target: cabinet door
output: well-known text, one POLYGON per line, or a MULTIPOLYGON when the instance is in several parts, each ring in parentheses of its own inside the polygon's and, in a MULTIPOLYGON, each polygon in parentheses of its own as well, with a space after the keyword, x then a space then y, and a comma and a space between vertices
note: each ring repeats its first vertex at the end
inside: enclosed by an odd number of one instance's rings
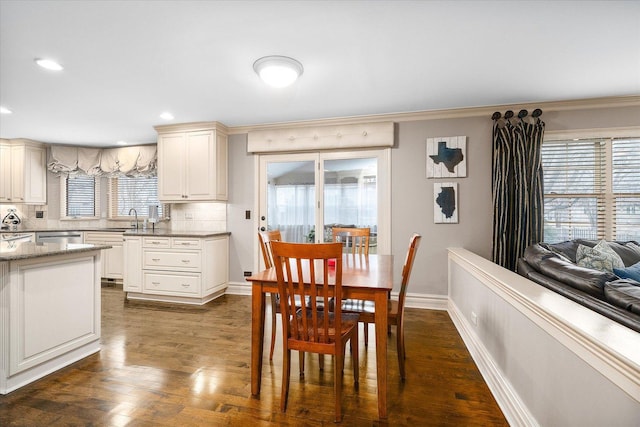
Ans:
POLYGON ((184 148, 186 155, 186 194, 188 200, 214 200, 216 197, 216 174, 215 161, 216 151, 214 141, 214 131, 199 131, 186 133, 186 142, 184 148))
POLYGON ((25 167, 24 161, 25 161, 25 145, 11 145, 11 201, 14 203, 24 203, 25 201, 24 183, 25 167))
POLYGON ((159 134, 158 143, 158 198, 162 201, 185 201, 185 167, 187 166, 185 162, 185 133, 159 134))
POLYGON ((0 144, 0 202, 10 202, 11 196, 11 146, 8 144, 0 144))
POLYGON ((123 291, 142 292, 143 273, 142 270, 142 239, 139 237, 126 237, 124 244, 124 257, 123 286, 123 291))
POLYGON ((103 274, 103 277, 114 279, 123 279, 124 261, 124 246, 111 243, 108 243, 112 245, 112 248, 102 252, 106 252, 103 274))
POLYGON ((23 190, 24 200, 25 203, 38 204, 46 204, 46 152, 45 148, 26 146, 24 152, 23 190))
POLYGON ((225 135, 216 134, 216 200, 228 200, 228 137, 225 135))

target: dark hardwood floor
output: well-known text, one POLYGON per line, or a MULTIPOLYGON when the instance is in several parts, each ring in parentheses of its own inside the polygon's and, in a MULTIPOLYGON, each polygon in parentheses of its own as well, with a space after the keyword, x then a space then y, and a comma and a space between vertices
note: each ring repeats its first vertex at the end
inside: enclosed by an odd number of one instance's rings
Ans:
MULTIPOLYGON (((257 398, 250 397, 250 297, 224 296, 202 307, 132 302, 125 303, 122 289, 102 288, 102 351, 62 370, 0 398, 0 426, 97 425, 124 426, 160 426, 333 425, 333 367, 327 357, 324 371, 319 370, 317 356, 308 357, 304 379, 299 377, 297 359, 294 353, 288 410, 284 414, 279 411, 281 376, 281 344, 279 335, 273 363, 268 362, 268 341, 266 345, 261 396, 257 398)), ((403 384, 399 379, 394 337, 389 340, 389 361, 388 420, 378 420, 377 411, 374 335, 371 324, 369 348, 364 347, 360 333, 360 388, 354 391, 350 356, 345 362, 343 399, 344 425, 478 426, 508 425, 446 312, 406 309, 407 380, 403 384)))

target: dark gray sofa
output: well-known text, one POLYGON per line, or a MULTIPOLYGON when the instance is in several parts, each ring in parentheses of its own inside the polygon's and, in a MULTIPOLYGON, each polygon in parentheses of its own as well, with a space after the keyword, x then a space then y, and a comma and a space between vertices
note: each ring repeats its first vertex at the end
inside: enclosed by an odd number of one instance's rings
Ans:
MULTIPOLYGON (((640 333, 640 283, 627 279, 620 279, 616 274, 586 268, 576 265, 576 254, 579 243, 593 248, 599 241, 578 239, 555 244, 542 243, 531 245, 526 249, 523 257, 518 260, 517 273, 535 282, 636 331, 640 333)), ((630 266, 640 261, 640 253, 625 244, 630 242, 609 242, 610 246, 621 258, 626 267, 630 266)))

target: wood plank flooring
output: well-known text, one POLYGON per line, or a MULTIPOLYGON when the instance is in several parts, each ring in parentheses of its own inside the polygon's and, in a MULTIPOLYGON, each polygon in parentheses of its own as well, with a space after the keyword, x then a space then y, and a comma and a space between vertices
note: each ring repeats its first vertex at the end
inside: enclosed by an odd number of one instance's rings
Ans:
MULTIPOLYGON (((284 414, 279 411, 281 378, 281 344, 279 335, 273 362, 268 362, 268 343, 266 341, 261 396, 253 399, 250 394, 250 331, 251 305, 249 297, 226 295, 201 307, 132 302, 125 303, 122 289, 102 288, 102 351, 58 372, 0 398, 0 426, 97 425, 122 426, 224 426, 279 425, 312 426, 333 425, 333 371, 331 359, 327 357, 324 371, 318 370, 318 356, 308 357, 304 378, 299 378, 297 359, 294 353, 288 409, 284 414)), ((350 356, 345 360, 343 406, 345 426, 467 426, 508 425, 446 312, 406 309, 407 380, 403 384, 399 379, 394 336, 390 337, 388 350, 389 360, 388 420, 379 420, 377 416, 375 340, 371 324, 369 348, 360 343, 360 388, 354 391, 350 356)))

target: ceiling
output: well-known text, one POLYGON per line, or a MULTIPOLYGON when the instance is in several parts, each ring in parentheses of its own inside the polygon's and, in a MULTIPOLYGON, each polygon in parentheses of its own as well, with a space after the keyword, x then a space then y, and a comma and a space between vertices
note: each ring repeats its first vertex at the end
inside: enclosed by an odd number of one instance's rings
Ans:
POLYGON ((636 1, 496 1, 310 1, 300 2, 248 1, 0 1, 0 104, 14 112, 0 115, 0 138, 29 138, 45 142, 113 147, 120 139, 132 144, 156 142, 154 125, 200 121, 216 121, 235 126, 353 116, 640 94, 640 2, 636 1), (305 72, 295 84, 282 90, 266 86, 253 71, 252 62, 265 55, 286 55, 301 61, 305 72), (34 64, 35 57, 54 58, 66 68, 61 72, 45 71, 34 64), (166 110, 176 117, 168 122, 158 117, 166 110))

